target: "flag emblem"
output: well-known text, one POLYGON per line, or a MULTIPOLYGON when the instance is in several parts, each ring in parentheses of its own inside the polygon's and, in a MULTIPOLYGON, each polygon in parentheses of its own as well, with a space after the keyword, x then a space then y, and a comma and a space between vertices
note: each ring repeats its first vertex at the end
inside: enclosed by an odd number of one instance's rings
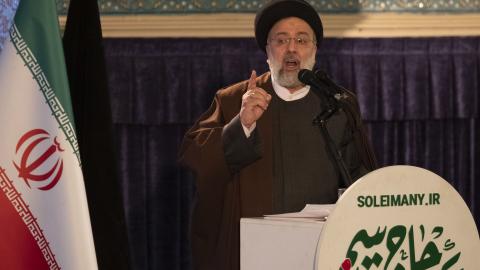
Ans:
POLYGON ((19 140, 16 146, 15 152, 20 159, 20 163, 13 162, 18 172, 18 176, 23 179, 28 187, 31 188, 29 181, 37 182, 39 185, 37 188, 44 191, 49 190, 57 184, 61 177, 63 170, 63 161, 59 153, 64 151, 57 140, 57 136, 52 139, 48 132, 42 129, 32 129, 24 134, 19 140))

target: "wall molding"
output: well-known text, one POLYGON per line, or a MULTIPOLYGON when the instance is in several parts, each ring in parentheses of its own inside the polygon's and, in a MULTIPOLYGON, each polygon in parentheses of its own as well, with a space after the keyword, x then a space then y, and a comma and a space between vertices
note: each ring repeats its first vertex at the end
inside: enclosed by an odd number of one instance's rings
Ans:
MULTIPOLYGON (((147 14, 156 14, 161 15, 176 14, 223 13, 221 12, 234 13, 256 13, 264 4, 270 0, 157 0, 97 0, 100 12, 104 15, 147 14)), ((422 13, 426 12, 443 13, 449 12, 458 13, 462 12, 471 13, 480 11, 480 0, 307 0, 316 10, 322 14, 350 13, 369 12, 415 12, 422 13)), ((56 0, 58 13, 66 16, 70 0, 56 0)))
MULTIPOLYGON (((480 13, 451 14, 381 13, 360 13, 350 14, 322 15, 326 37, 417 37, 440 36, 480 36, 480 13)), ((143 37, 147 38, 160 37, 197 37, 201 38, 216 37, 253 37, 253 22, 255 14, 243 13, 217 13, 211 14, 161 15, 101 15, 102 32, 104 37, 143 37)), ((66 18, 64 15, 59 17, 62 30, 63 30, 66 18)))

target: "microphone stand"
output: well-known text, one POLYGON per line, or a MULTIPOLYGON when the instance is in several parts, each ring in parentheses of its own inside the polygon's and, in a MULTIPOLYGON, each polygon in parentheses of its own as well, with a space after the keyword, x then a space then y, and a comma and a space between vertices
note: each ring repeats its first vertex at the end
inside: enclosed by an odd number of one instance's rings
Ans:
MULTIPOLYGON (((314 119, 312 123, 320 128, 321 133, 326 143, 328 151, 330 155, 334 160, 337 168, 340 173, 341 177, 346 188, 348 188, 353 182, 352 178, 343 159, 340 151, 331 136, 327 128, 327 124, 329 119, 340 109, 340 103, 336 96, 334 97, 329 97, 322 93, 319 89, 315 89, 315 93, 319 94, 322 105, 323 110, 314 119)), ((316 86, 311 85, 312 88, 316 86)))

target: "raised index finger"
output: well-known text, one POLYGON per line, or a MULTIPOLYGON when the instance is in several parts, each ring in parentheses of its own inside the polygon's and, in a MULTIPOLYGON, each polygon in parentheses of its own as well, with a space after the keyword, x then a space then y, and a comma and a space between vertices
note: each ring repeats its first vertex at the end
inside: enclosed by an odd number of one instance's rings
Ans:
POLYGON ((256 87, 256 80, 257 76, 256 75, 256 71, 254 70, 252 70, 251 76, 250 76, 247 89, 252 89, 256 87))

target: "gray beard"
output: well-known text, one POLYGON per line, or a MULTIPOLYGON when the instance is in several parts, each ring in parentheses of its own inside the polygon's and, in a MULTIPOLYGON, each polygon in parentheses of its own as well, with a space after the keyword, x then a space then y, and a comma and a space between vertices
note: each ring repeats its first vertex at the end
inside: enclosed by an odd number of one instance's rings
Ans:
POLYGON ((276 80, 278 84, 286 88, 290 89, 298 87, 304 85, 298 79, 298 72, 290 73, 285 73, 282 68, 279 70, 274 70, 273 73, 276 80))
MULTIPOLYGON (((305 85, 298 80, 298 72, 300 71, 286 73, 280 65, 278 65, 272 61, 269 61, 270 70, 275 80, 280 86, 290 89, 296 88, 305 85)), ((313 55, 307 59, 305 63, 301 65, 301 69, 307 69, 311 70, 315 64, 315 54, 311 54, 313 55)))

